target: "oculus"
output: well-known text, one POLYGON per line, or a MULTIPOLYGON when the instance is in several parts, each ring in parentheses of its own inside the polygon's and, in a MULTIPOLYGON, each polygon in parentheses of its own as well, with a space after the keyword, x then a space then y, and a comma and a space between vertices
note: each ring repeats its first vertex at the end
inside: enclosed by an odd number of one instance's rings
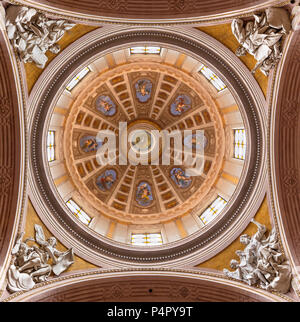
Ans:
POLYGON ((107 116, 113 116, 116 112, 116 104, 112 101, 110 97, 105 95, 102 95, 97 98, 95 103, 96 107, 96 109, 104 115, 107 116))
POLYGON ((152 90, 152 83, 150 80, 146 79, 140 79, 142 80, 138 80, 135 84, 136 94, 136 96, 139 102, 145 103, 146 102, 150 99, 152 90))
POLYGON ((179 95, 171 105, 170 110, 171 114, 175 116, 177 116, 181 115, 189 109, 191 108, 191 99, 189 96, 182 94, 183 95, 179 95))
POLYGON ((85 153, 97 151, 102 145, 104 143, 99 139, 94 136, 82 136, 84 137, 80 138, 80 147, 85 153))
POLYGON ((192 181, 192 179, 184 173, 186 172, 180 168, 173 168, 170 172, 171 177, 174 182, 175 182, 177 186, 181 188, 185 188, 189 187, 192 181))
POLYGON ((153 136, 149 131, 145 130, 137 130, 132 133, 131 138, 130 144, 135 153, 139 153, 144 154, 152 151, 154 138, 153 136))
POLYGON ((117 178, 117 174, 115 170, 109 169, 111 170, 107 170, 97 177, 96 182, 97 187, 101 190, 103 191, 107 191, 111 189, 117 178))
POLYGON ((152 203, 153 199, 152 190, 148 182, 143 181, 138 185, 136 193, 136 200, 139 205, 144 207, 148 206, 152 203))

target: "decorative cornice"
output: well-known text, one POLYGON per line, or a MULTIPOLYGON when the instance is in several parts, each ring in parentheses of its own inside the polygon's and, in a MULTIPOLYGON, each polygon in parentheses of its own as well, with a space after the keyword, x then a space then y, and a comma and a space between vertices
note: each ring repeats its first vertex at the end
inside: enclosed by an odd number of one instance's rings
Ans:
POLYGON ((299 265, 300 261, 299 248, 299 157, 298 149, 299 125, 298 119, 299 114, 299 31, 290 34, 287 40, 282 60, 274 74, 271 94, 269 98, 269 108, 268 155, 269 184, 270 198, 273 214, 275 224, 281 236, 282 247, 291 263, 293 269, 294 279, 293 287, 300 298, 300 292, 299 265))
POLYGON ((0 67, 1 71, 0 76, 0 98, 1 102, 0 121, 0 131, 1 135, 0 150, 0 177, 1 185, 0 212, 1 216, 0 225, 0 260, 1 264, 0 271, 0 288, 4 281, 6 268, 9 266, 11 247, 12 249, 15 237, 22 224, 22 218, 26 200, 25 196, 26 186, 26 166, 27 156, 26 151, 27 147, 26 136, 26 121, 24 115, 25 98, 21 81, 19 65, 5 33, 0 30, 0 40, 1 62, 0 67))
MULTIPOLYGON (((125 290, 128 286, 126 282, 128 282, 134 290, 136 286, 140 289, 143 281, 143 286, 148 294, 148 285, 154 285, 150 282, 157 281, 160 289, 165 289, 165 283, 175 286, 178 283, 183 283, 180 285, 190 288, 189 284, 193 284, 193 289, 200 287, 208 298, 212 296, 211 301, 244 301, 243 295, 250 301, 264 301, 287 302, 294 302, 291 298, 276 292, 269 292, 257 287, 251 287, 242 283, 238 282, 215 273, 196 270, 175 269, 163 268, 160 269, 156 268, 127 268, 123 269, 95 270, 88 272, 84 272, 55 278, 48 281, 37 284, 32 290, 17 292, 12 295, 5 298, 3 302, 42 301, 49 301, 52 299, 56 301, 62 301, 62 299, 71 300, 65 298, 72 292, 74 295, 74 286, 76 285, 77 302, 81 298, 81 294, 87 294, 86 291, 93 285, 97 285, 98 291, 92 291, 90 296, 97 296, 99 291, 100 295, 102 291, 101 287, 104 287, 106 292, 111 291, 118 285, 118 289, 125 290), (53 291, 60 296, 57 300, 53 299, 53 291), (213 292, 217 287, 219 296, 213 295, 213 292), (234 294, 232 298, 228 294, 234 294)), ((159 288, 155 292, 157 298, 164 296, 164 292, 159 294, 159 288)), ((183 301, 186 296, 187 290, 181 292, 183 301)), ((105 300, 119 300, 113 296, 110 297, 105 300)), ((127 300, 134 295, 127 294, 127 300)), ((168 300, 173 297, 170 293, 168 300)), ((199 299, 194 299, 194 301, 199 301, 199 299)), ((155 297, 151 300, 155 301, 155 297)))
MULTIPOLYGON (((17 5, 25 5, 37 9, 41 12, 56 17, 75 20, 80 23, 87 23, 96 25, 111 24, 142 25, 150 25, 155 26, 164 25, 211 24, 224 23, 229 21, 233 18, 244 18, 252 15, 254 11, 258 11, 271 6, 280 7, 289 4, 290 1, 267 0, 267 1, 260 0, 254 1, 242 0, 237 3, 235 0, 221 1, 211 3, 209 0, 197 2, 199 9, 195 8, 196 1, 188 0, 187 6, 185 3, 182 7, 176 6, 174 1, 158 0, 160 5, 156 12, 151 15, 151 9, 145 9, 141 10, 141 5, 136 1, 135 13, 126 10, 126 1, 121 3, 120 1, 113 6, 108 7, 104 5, 99 7, 99 3, 94 1, 88 0, 77 2, 75 6, 71 9, 69 2, 64 4, 64 0, 55 0, 52 2, 48 0, 37 1, 25 0, 7 0, 7 2, 17 5), (162 1, 164 4, 164 12, 161 7, 162 1), (118 18, 121 11, 123 18, 118 18)), ((152 4, 151 8, 155 9, 156 5, 152 4)), ((141 1, 143 6, 146 3, 141 1)))

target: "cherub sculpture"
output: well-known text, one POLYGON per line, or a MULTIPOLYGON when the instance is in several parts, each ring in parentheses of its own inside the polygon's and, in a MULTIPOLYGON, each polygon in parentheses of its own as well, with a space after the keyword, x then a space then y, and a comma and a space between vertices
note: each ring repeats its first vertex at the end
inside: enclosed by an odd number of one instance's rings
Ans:
POLYGON ((42 227, 38 225, 35 225, 35 238, 28 238, 24 241, 22 241, 24 233, 21 233, 18 237, 12 252, 13 257, 11 266, 8 271, 8 285, 7 287, 10 292, 24 291, 32 289, 36 283, 42 282, 48 279, 52 272, 57 276, 58 276, 70 266, 74 263, 74 256, 72 248, 65 252, 61 252, 56 249, 56 238, 51 237, 46 241, 42 227), (34 241, 40 246, 33 245, 30 247, 26 244, 30 241, 34 241))
POLYGON ((243 251, 238 250, 236 253, 240 259, 240 263, 236 260, 231 260, 230 266, 235 271, 230 271, 226 269, 223 270, 226 276, 245 282, 250 285, 257 285, 264 289, 283 293, 287 293, 289 291, 291 282, 291 270, 289 265, 280 249, 278 238, 275 230, 272 230, 268 237, 264 236, 267 230, 265 226, 252 219, 251 222, 255 224, 258 228, 257 232, 251 237, 245 234, 240 237, 240 242, 246 246, 243 251))
POLYGON ((282 8, 267 8, 262 14, 253 14, 254 21, 249 21, 245 22, 241 19, 234 19, 231 24, 232 32, 240 44, 241 46, 237 49, 236 54, 238 56, 244 56, 247 52, 252 55, 253 55, 257 62, 251 73, 254 73, 259 68, 266 75, 268 75, 270 70, 276 66, 282 55, 282 45, 284 37, 291 29, 291 24, 288 12, 282 8))
POLYGON ((55 20, 48 18, 43 14, 38 12, 34 9, 23 6, 18 6, 10 5, 6 11, 6 28, 8 36, 13 46, 19 54, 21 60, 26 63, 29 62, 33 62, 40 68, 44 68, 48 59, 45 53, 49 50, 51 52, 56 54, 61 50, 57 43, 63 36, 66 30, 73 28, 74 24, 62 19, 58 20, 55 20))

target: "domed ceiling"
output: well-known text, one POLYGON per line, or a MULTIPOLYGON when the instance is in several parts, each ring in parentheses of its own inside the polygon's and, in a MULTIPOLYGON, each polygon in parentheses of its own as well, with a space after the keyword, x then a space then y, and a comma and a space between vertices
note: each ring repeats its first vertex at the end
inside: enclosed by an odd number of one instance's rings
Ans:
POLYGON ((133 48, 127 48, 111 53, 109 57, 99 59, 84 68, 84 77, 73 87, 72 83, 81 72, 71 80, 57 102, 51 118, 49 130, 56 132, 55 160, 48 163, 58 192, 63 200, 75 215, 70 203, 86 216, 84 223, 102 235, 120 242, 131 243, 131 234, 136 233, 157 233, 162 235, 162 242, 166 243, 186 237, 202 228, 216 217, 216 216, 230 200, 235 191, 242 173, 245 155, 241 159, 234 156, 234 129, 244 129, 244 124, 236 102, 224 83, 210 70, 200 62, 174 49, 159 48, 160 54, 132 54, 133 48), (111 135, 115 135, 115 145, 110 149, 105 148, 109 137, 98 135, 110 131, 111 135), (214 86, 208 76, 202 73, 204 69, 209 71, 219 83, 214 86), (107 68, 103 67, 104 61, 118 62, 122 56, 124 60, 107 68), (109 153, 113 157, 109 163, 103 163, 100 156, 107 157, 109 153), (194 176, 190 171, 200 165, 201 172, 194 176), (66 110, 61 122, 57 119, 62 107, 66 110), (207 217, 198 217, 208 209, 212 213, 207 217), (107 231, 113 223, 116 227, 109 235, 107 231), (233 113, 234 117, 226 115, 228 107, 233 113), (212 204, 217 201, 221 204, 214 210, 212 204), (189 163, 188 157, 192 158, 194 164, 189 163), (63 170, 57 163, 64 164, 63 170), (102 69, 101 74, 96 71, 102 69))
POLYGON ((74 102, 66 123, 64 134, 64 153, 69 172, 76 187, 96 209, 100 209, 107 215, 132 223, 156 223, 182 214, 199 204, 209 191, 221 166, 224 152, 224 135, 221 121, 216 106, 205 104, 199 93, 196 92, 197 86, 191 86, 176 77, 166 68, 162 69, 158 64, 153 64, 151 70, 134 64, 121 69, 117 74, 102 81, 97 78, 84 90, 74 102), (174 144, 170 144, 170 165, 163 165, 162 158, 165 147, 149 135, 153 131, 177 131, 183 134, 184 129, 192 132, 181 139, 183 145, 191 146, 196 152, 196 135, 198 135, 198 144, 202 144, 204 149, 204 167, 202 175, 190 177, 186 173, 185 165, 176 165, 174 144), (120 165, 120 154, 126 153, 122 144, 116 147, 116 165, 102 166, 97 160, 96 153, 103 143, 97 136, 98 132, 104 129, 108 129, 116 133, 116 142, 120 141, 119 122, 127 122, 127 152, 132 148, 145 162, 128 158, 128 165, 120 165), (149 154, 156 144, 160 144, 158 160, 151 159, 149 154), (144 142, 138 142, 138 130, 147 131, 148 136, 144 142), (196 130, 203 130, 203 136, 196 134, 196 130))
MULTIPOLYGON (((237 6, 236 1, 216 4, 175 1, 172 5, 156 0, 157 8, 147 12, 147 20, 140 16, 139 0, 133 2, 136 8, 131 11, 131 3, 123 1, 100 7, 94 0, 75 4, 71 10, 78 10, 78 14, 68 11, 67 1, 45 0, 38 4, 40 10, 54 17, 73 18, 82 25, 70 32, 60 54, 52 55, 43 70, 33 75, 36 70, 10 53, 7 57, 13 58, 7 66, 3 65, 4 75, 9 76, 6 71, 11 62, 15 63, 16 99, 9 92, 9 100, 19 107, 20 125, 28 124, 21 137, 26 146, 20 150, 24 164, 28 162, 28 170, 21 179, 28 182, 28 195, 25 182, 22 208, 14 219, 15 236, 26 226, 26 237, 32 235, 33 224, 39 223, 61 243, 61 248, 72 248, 79 262, 75 269, 80 271, 75 275, 69 272, 61 278, 48 281, 35 288, 32 293, 59 291, 60 286, 88 281, 79 292, 99 293, 98 286, 115 275, 116 293, 120 294, 118 287, 125 288, 139 275, 134 287, 140 290, 141 280, 145 279, 143 294, 161 289, 163 275, 183 277, 213 282, 209 287, 204 283, 198 283, 199 293, 225 284, 231 297, 235 282, 239 291, 250 290, 256 297, 265 291, 228 279, 222 271, 236 252, 240 232, 254 234, 254 227, 249 220, 263 217, 267 226, 282 232, 281 215, 270 213, 278 210, 276 191, 278 171, 277 167, 290 160, 283 152, 275 161, 276 135, 283 129, 274 122, 276 115, 286 119, 286 113, 278 105, 287 106, 282 92, 289 84, 281 72, 294 65, 294 57, 274 70, 273 80, 250 74, 251 56, 240 60, 234 53, 236 42, 231 34, 232 47, 218 41, 231 30, 229 22, 236 16, 248 19, 252 11, 267 6, 264 1, 240 2, 237 6), (194 165, 187 164, 189 157, 199 161, 201 171, 194 175, 194 165), (157 285, 150 289, 151 277, 158 276, 157 285), (127 284, 120 285, 119 280, 132 277, 127 284), (29 203, 28 213, 23 215, 23 205, 29 203), (116 11, 124 10, 123 19, 115 15, 116 11), (271 98, 270 113, 265 106, 271 98), (23 74, 27 74, 27 83, 22 81, 23 74), (166 155, 170 157, 170 163, 164 162, 166 155), (102 162, 109 156, 111 163, 102 162)), ((288 190, 293 185, 292 172, 288 172, 281 180, 288 190)), ((7 253, 5 266, 11 265, 11 253, 7 253)), ((185 301, 187 287, 179 289, 185 301)), ((286 248, 286 237, 283 233, 280 240, 286 248)), ((13 244, 16 236, 10 240, 5 238, 5 243, 13 244)), ((173 284, 172 279, 167 279, 166 288, 173 284)), ((194 285, 190 284, 187 289, 193 293, 194 285)), ((290 143, 290 134, 282 138, 290 143)), ((218 291, 218 299, 223 297, 222 290, 218 291)), ((272 292, 274 299, 282 297, 272 292)), ((295 52, 292 41, 288 46, 295 52)), ((287 40, 297 41, 295 35, 287 40)), ((140 3, 144 9, 150 4, 140 3)), ((295 145, 287 144, 287 150, 295 145)))
MULTIPOLYGON (((262 122, 264 115, 261 110, 262 93, 241 63, 215 40, 196 31, 174 36, 170 27, 166 31, 130 29, 117 27, 99 28, 82 37, 63 52, 65 59, 53 60, 34 87, 30 99, 31 167, 30 188, 41 202, 33 204, 45 220, 50 222, 53 229, 68 238, 79 240, 74 251, 102 266, 106 256, 124 260, 159 262, 188 255, 196 256, 199 263, 199 251, 206 248, 200 255, 206 258, 212 255, 218 247, 224 247, 225 243, 213 243, 224 234, 235 235, 240 225, 246 225, 253 208, 259 207, 261 200, 253 199, 255 190, 263 188, 264 169, 261 165, 264 144, 262 122), (115 146, 110 146, 110 136, 115 138, 115 146), (101 162, 108 156, 112 157, 109 163, 101 162), (165 155, 170 155, 170 163, 165 162, 165 155), (227 229, 234 222, 234 229, 227 229), (202 169, 195 175, 194 169, 202 169), (194 165, 188 162, 194 158, 194 165)), ((225 237, 227 244, 233 237, 225 237)))

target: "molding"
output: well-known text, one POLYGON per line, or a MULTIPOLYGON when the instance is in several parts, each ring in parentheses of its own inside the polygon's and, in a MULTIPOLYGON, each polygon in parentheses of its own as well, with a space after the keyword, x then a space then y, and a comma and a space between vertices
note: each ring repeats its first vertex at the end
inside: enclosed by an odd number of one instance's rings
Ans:
POLYGON ((70 296, 74 302, 73 296, 76 297, 75 301, 80 301, 82 295, 82 301, 95 301, 94 297, 101 297, 100 301, 106 300, 111 302, 120 301, 142 301, 147 298, 153 301, 162 301, 162 297, 167 301, 200 301, 219 301, 226 302, 231 301, 290 302, 294 302, 290 297, 274 292, 268 292, 257 287, 251 287, 243 283, 238 282, 228 278, 223 278, 218 274, 196 270, 170 269, 128 269, 101 270, 79 273, 49 280, 49 281, 37 284, 32 290, 25 292, 17 292, 5 298, 4 302, 57 301, 70 301, 70 296), (152 297, 147 293, 150 285, 154 290, 152 297), (184 287, 184 292, 180 292, 182 296, 175 291, 178 288, 182 290, 184 287), (192 289, 194 294, 198 294, 198 298, 193 296, 190 292, 192 289), (114 292, 116 286, 119 292, 114 292), (137 290, 143 293, 137 295, 137 290), (156 290, 156 284, 160 285, 156 290), (74 288, 76 288, 76 292, 74 295, 74 288), (187 297, 189 293, 192 298, 187 297), (103 299, 102 297, 103 292, 105 294, 103 299))
POLYGON ((300 298, 299 237, 299 202, 299 154, 297 148, 299 133, 299 105, 299 81, 297 81, 299 68, 296 63, 299 58, 299 31, 290 34, 286 41, 282 59, 274 74, 272 87, 273 91, 270 90, 269 105, 268 161, 270 200, 274 219, 276 227, 280 234, 282 247, 291 265, 294 277, 293 286, 300 298), (287 148, 287 143, 296 149, 287 148), (289 207, 290 203, 293 202, 293 206, 289 207), (297 185, 293 184, 294 179, 297 185))
POLYGON ((17 234, 22 228, 24 211, 26 204, 27 171, 26 167, 28 155, 27 154, 27 127, 25 113, 25 97, 19 62, 16 58, 6 33, 1 30, 0 35, 2 64, 1 68, 0 95, 2 112, 0 116, 1 147, 1 165, 0 169, 1 185, 1 201, 0 206, 2 219, 0 222, 1 233, 6 235, 0 235, 1 266, 0 267, 0 290, 5 282, 6 272, 10 264, 11 252, 15 242, 15 238, 17 234))
MULTIPOLYGON (((232 0, 224 1, 220 0, 216 2, 212 3, 207 0, 202 0, 201 6, 198 12, 194 7, 193 1, 189 1, 187 5, 182 8, 174 6, 174 9, 168 9, 163 15, 161 9, 151 17, 151 9, 147 10, 149 15, 145 19, 145 10, 142 16, 138 14, 128 14, 125 9, 127 3, 121 0, 117 7, 109 9, 106 15, 103 14, 104 10, 100 7, 98 3, 92 9, 88 9, 91 5, 89 0, 81 1, 77 9, 74 5, 74 11, 70 10, 70 2, 64 3, 64 0, 60 0, 58 5, 55 4, 51 5, 51 0, 46 1, 44 0, 39 1, 25 0, 5 0, 8 2, 18 5, 25 5, 29 7, 33 7, 44 13, 66 19, 71 19, 75 20, 79 23, 87 23, 96 25, 111 24, 144 25, 176 25, 199 24, 208 24, 225 23, 229 21, 233 18, 241 18, 251 16, 254 11, 262 10, 270 6, 283 6, 289 4, 291 1, 265 0, 261 0, 251 1, 250 5, 248 0, 240 0, 238 3, 232 0), (120 12, 122 12, 122 18, 118 17, 120 12), (191 9, 187 12, 187 7, 191 9), (235 8, 240 7, 240 9, 235 8)), ((170 6, 169 1, 164 0, 166 6, 170 6)), ((136 3, 137 7, 140 8, 139 4, 136 3)), ((155 4, 151 7, 155 9, 155 4)))

